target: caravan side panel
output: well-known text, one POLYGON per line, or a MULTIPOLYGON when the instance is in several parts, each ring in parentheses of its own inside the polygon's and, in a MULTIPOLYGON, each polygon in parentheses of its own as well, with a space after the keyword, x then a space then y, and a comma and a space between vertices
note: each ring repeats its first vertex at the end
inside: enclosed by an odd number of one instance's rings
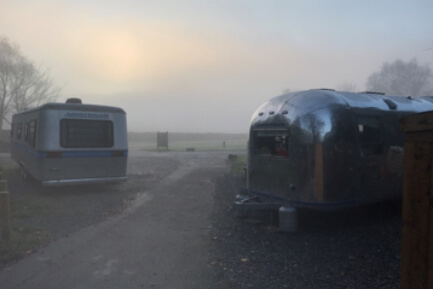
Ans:
POLYGON ((124 111, 117 108, 91 105, 49 104, 29 112, 14 115, 14 133, 19 133, 18 128, 24 129, 24 124, 28 129, 28 123, 32 117, 37 119, 36 137, 34 147, 16 136, 13 140, 12 157, 30 174, 45 185, 53 185, 71 183, 105 182, 110 181, 126 180, 126 173, 128 150, 127 138, 126 115, 124 111))

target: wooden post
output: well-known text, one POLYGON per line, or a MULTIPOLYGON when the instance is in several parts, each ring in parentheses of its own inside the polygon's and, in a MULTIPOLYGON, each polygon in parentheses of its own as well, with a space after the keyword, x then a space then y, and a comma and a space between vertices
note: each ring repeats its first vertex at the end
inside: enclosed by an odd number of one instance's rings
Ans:
POLYGON ((401 273, 400 285, 401 289, 433 289, 433 171, 433 112, 428 112, 407 116, 401 120, 401 126, 405 134, 404 157, 403 194, 402 216, 403 222, 402 226, 401 273))
POLYGON ((5 180, 0 180, 0 224, 2 241, 9 242, 11 237, 10 216, 10 207, 9 194, 7 190, 7 181, 5 180))

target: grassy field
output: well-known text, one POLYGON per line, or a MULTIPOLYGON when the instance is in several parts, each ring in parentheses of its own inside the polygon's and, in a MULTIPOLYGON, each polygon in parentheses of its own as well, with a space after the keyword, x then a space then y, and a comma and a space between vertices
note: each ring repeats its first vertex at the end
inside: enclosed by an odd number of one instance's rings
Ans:
MULTIPOLYGON (((169 149, 171 151, 184 151, 189 148, 192 148, 196 151, 219 151, 228 150, 226 151, 235 150, 246 151, 247 143, 247 134, 229 134, 205 133, 201 134, 185 133, 169 133, 168 135, 169 149)), ((129 146, 132 147, 152 151, 157 150, 157 146, 156 133, 129 133, 128 137, 129 146)))

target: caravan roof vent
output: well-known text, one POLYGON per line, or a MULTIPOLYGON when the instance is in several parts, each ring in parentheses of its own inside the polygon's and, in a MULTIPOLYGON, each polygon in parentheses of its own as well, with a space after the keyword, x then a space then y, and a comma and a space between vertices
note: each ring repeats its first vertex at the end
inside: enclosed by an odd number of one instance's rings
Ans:
POLYGON ((386 98, 382 100, 388 105, 389 109, 395 110, 398 107, 396 103, 389 99, 386 99, 386 98))
POLYGON ((80 98, 68 98, 66 101, 66 103, 81 104, 82 102, 80 98))

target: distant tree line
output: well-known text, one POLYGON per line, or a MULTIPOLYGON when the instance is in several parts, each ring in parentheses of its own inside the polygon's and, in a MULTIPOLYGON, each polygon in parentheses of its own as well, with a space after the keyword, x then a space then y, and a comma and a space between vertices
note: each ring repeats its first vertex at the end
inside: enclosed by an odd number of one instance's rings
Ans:
MULTIPOLYGON (((419 65, 416 59, 406 62, 399 59, 392 62, 384 62, 381 67, 380 71, 372 73, 368 78, 366 84, 366 91, 382 92, 388 95, 399 96, 410 96, 414 97, 427 96, 433 96, 433 74, 431 69, 427 64, 423 65, 419 65)), ((359 91, 356 87, 356 85, 350 82, 344 82, 336 87, 337 90, 351 92, 355 92, 359 91)))
POLYGON ((415 59, 408 62, 405 62, 401 60, 397 60, 391 63, 385 62, 382 66, 381 70, 370 75, 367 81, 366 88, 370 91, 374 91, 383 92, 389 95, 404 96, 411 96, 416 97, 429 95, 433 95, 433 78, 432 71, 428 65, 419 65, 415 59))

